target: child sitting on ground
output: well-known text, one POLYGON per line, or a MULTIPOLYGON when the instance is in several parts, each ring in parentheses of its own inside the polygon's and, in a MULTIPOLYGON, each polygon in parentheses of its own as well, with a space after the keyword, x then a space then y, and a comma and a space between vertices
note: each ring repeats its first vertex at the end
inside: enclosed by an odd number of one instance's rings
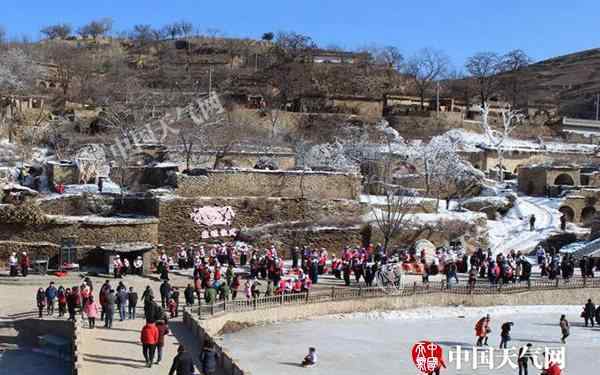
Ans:
POLYGON ((305 357, 302 363, 303 368, 304 367, 311 367, 316 365, 317 361, 317 353, 315 348, 314 347, 310 347, 308 353, 305 357))

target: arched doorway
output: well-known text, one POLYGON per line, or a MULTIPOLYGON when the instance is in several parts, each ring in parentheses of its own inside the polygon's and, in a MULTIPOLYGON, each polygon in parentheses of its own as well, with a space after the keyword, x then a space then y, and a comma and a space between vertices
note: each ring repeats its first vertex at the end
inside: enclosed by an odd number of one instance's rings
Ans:
POLYGON ((568 174, 564 173, 557 176, 554 182, 554 185, 568 185, 572 186, 575 184, 573 178, 568 174))
POLYGON ((581 220, 584 225, 590 225, 592 220, 594 217, 596 213, 596 209, 594 207, 588 206, 582 210, 581 216, 581 220))
POLYGON ((573 222, 575 216, 575 212, 574 211, 571 207, 567 206, 563 206, 559 208, 559 211, 563 214, 564 214, 568 222, 573 222))

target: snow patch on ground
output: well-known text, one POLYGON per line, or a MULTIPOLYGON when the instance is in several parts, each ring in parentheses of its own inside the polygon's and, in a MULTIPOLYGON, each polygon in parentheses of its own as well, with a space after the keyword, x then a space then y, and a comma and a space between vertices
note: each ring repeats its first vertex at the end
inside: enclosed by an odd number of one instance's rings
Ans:
POLYGON ((520 314, 576 314, 581 312, 582 306, 546 305, 548 306, 503 306, 481 307, 467 307, 463 306, 447 307, 427 307, 408 310, 392 311, 377 311, 346 314, 332 315, 316 318, 317 319, 340 319, 363 320, 432 320, 447 318, 463 318, 476 319, 489 313, 492 317, 504 315, 510 315, 516 312, 520 314))

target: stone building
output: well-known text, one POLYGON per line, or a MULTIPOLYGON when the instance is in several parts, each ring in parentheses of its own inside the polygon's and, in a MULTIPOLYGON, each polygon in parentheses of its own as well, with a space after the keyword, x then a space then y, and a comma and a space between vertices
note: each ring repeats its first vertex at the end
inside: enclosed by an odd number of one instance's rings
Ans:
POLYGON ((596 214, 600 209, 600 189, 590 188, 584 188, 566 196, 561 203, 559 210, 561 212, 565 215, 568 221, 582 223, 586 225, 589 225, 596 214))
POLYGON ((523 166, 518 169, 518 188, 520 192, 533 196, 539 196, 554 195, 560 191, 560 187, 567 186, 575 187, 581 185, 580 170, 580 166, 570 165, 534 165, 530 166, 523 166))

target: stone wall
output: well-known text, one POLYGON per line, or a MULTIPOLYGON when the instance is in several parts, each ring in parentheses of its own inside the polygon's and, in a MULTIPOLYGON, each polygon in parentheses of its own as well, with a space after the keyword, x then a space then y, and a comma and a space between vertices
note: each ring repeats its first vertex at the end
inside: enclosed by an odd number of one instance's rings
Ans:
POLYGON ((154 197, 148 196, 127 195, 122 198, 119 194, 109 194, 81 193, 83 194, 55 196, 51 198, 41 199, 36 202, 43 213, 50 215, 81 216, 92 215, 109 216, 115 214, 131 214, 151 216, 155 215, 156 210, 154 197))
POLYGON ((260 197, 272 197, 301 198, 321 200, 340 199, 358 199, 361 191, 361 176, 353 174, 317 172, 285 171, 234 170, 226 171, 208 171, 206 176, 189 176, 178 173, 176 194, 185 197, 199 197, 203 196, 214 197, 245 197, 249 196, 260 197))
MULTIPOLYGON (((239 152, 228 152, 226 156, 221 160, 222 164, 227 164, 236 168, 253 169, 261 157, 274 160, 281 170, 291 170, 295 168, 296 162, 296 158, 294 153, 287 153, 283 152, 279 153, 240 152, 239 152)), ((190 162, 192 168, 212 168, 215 162, 216 152, 193 152, 190 162)), ((183 151, 169 150, 169 159, 179 164, 179 169, 183 171, 186 167, 186 155, 183 151)))
POLYGON ((298 221, 315 223, 330 218, 338 217, 349 218, 358 218, 362 212, 361 206, 357 201, 349 200, 338 200, 320 201, 299 199, 246 197, 242 198, 171 198, 158 199, 156 215, 159 219, 159 241, 166 244, 199 240, 202 231, 210 228, 197 224, 191 219, 190 215, 195 208, 210 207, 231 207, 235 216, 230 227, 236 229, 252 228, 278 222, 294 222, 298 221))
POLYGON ((78 247, 83 247, 78 254, 79 258, 84 258, 90 249, 104 243, 146 242, 158 244, 158 219, 120 219, 111 221, 104 218, 72 218, 66 217, 59 220, 51 219, 48 223, 38 225, 0 224, 0 259, 6 260, 14 250, 27 251, 32 258, 39 256, 49 256, 51 263, 56 264, 59 247, 64 237, 76 236, 76 243, 78 247))

